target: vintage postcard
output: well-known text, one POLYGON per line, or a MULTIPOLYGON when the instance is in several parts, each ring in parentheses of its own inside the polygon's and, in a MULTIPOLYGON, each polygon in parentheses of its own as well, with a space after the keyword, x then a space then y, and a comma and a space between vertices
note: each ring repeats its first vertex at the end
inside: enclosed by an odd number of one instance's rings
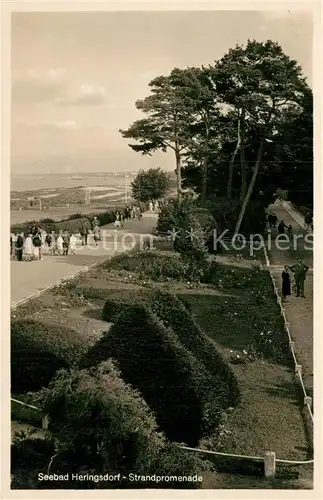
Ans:
POLYGON ((314 370, 314 301, 320 266, 313 259, 313 248, 318 245, 321 221, 316 203, 320 203, 320 131, 319 65, 313 65, 321 31, 319 3, 153 3, 3 2, 2 17, 3 233, 5 237, 3 260, 3 457, 3 498, 34 498, 105 497, 109 495, 202 495, 232 498, 246 497, 295 498, 300 494, 319 499, 319 450, 318 421, 314 427, 314 410, 320 402, 313 395, 319 374, 319 362, 314 370))

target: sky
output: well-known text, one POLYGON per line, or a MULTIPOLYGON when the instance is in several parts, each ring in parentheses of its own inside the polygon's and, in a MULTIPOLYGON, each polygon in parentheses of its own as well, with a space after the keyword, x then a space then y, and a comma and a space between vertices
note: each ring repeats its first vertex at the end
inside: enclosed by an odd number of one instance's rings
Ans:
POLYGON ((210 65, 237 44, 243 44, 249 39, 260 41, 270 39, 279 43, 287 54, 301 65, 309 84, 312 85, 312 22, 310 12, 278 10, 258 12, 254 11, 104 12, 16 12, 11 16, 11 173, 88 172, 136 171, 142 168, 161 167, 165 169, 174 169, 173 154, 157 153, 150 157, 144 157, 130 149, 118 130, 127 128, 133 121, 145 116, 135 108, 135 101, 149 94, 148 83, 156 76, 169 74, 174 67, 210 65))

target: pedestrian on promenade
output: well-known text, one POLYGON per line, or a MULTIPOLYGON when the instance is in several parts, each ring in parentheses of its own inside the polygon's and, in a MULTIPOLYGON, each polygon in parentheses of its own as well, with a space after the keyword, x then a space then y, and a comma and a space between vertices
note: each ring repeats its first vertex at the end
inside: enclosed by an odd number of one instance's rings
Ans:
POLYGON ((308 231, 310 229, 311 225, 313 222, 313 218, 311 214, 309 213, 305 215, 304 219, 305 225, 305 229, 308 231))
POLYGON ((100 226, 99 220, 98 220, 97 216, 94 216, 92 223, 92 229, 93 231, 95 227, 100 226))
POLYGON ((46 243, 49 252, 51 253, 51 248, 52 238, 52 234, 46 234, 45 241, 45 245, 46 243))
POLYGON ((289 228, 288 227, 284 222, 283 220, 279 223, 278 228, 278 233, 280 234, 284 234, 285 230, 285 228, 289 228))
POLYGON ((42 229, 40 229, 41 246, 40 247, 40 260, 44 259, 43 258, 43 255, 45 250, 46 240, 47 233, 46 230, 42 229))
POLYGON ((22 261, 23 259, 23 251, 24 241, 24 237, 23 233, 22 233, 18 235, 16 243, 16 257, 18 261, 22 261))
POLYGON ((11 246, 10 253, 12 258, 15 258, 16 254, 16 246, 17 236, 14 232, 11 236, 11 246))
POLYGON ((70 243, 70 236, 67 230, 65 230, 63 234, 63 255, 66 256, 68 255, 68 251, 70 243))
POLYGON ((76 245, 77 239, 73 232, 70 237, 69 244, 70 251, 72 255, 75 255, 76 251, 76 245))
POLYGON ((120 216, 119 212, 116 212, 115 217, 114 226, 115 228, 119 228, 120 226, 120 216))
POLYGON ((287 229, 287 230, 289 237, 291 237, 293 232, 292 225, 289 225, 287 229))
POLYGON ((289 272, 289 268, 287 265, 284 268, 283 272, 282 270, 282 292, 283 302, 286 302, 287 300, 287 296, 290 296, 291 294, 291 280, 289 272))
POLYGON ((88 237, 90 230, 89 224, 87 220, 85 220, 82 226, 81 231, 82 241, 82 245, 87 245, 88 243, 88 237))
POLYGON ((306 276, 306 274, 309 268, 306 264, 303 263, 303 259, 301 257, 297 259, 297 263, 292 266, 288 268, 293 272, 295 282, 296 290, 296 297, 302 296, 300 297, 305 298, 304 291, 304 287, 306 276))
POLYGON ((95 226, 93 230, 94 238, 94 239, 96 246, 98 246, 98 242, 100 239, 100 228, 99 226, 95 226))
POLYGON ((40 260, 41 256, 41 250, 40 252, 41 246, 41 237, 39 231, 37 231, 35 235, 33 237, 33 251, 34 259, 36 260, 40 260))
POLYGON ((120 223, 122 228, 124 225, 124 219, 125 221, 124 213, 122 210, 120 213, 120 223))
POLYGON ((50 240, 49 249, 50 255, 54 256, 57 250, 56 243, 56 235, 54 231, 53 232, 52 230, 51 235, 49 235, 50 240))
POLYGON ((63 255, 63 239, 61 231, 60 232, 57 239, 56 243, 57 249, 57 254, 59 255, 63 255))
POLYGON ((32 235, 31 233, 27 235, 27 236, 24 243, 24 251, 27 263, 28 261, 29 263, 32 259, 33 255, 33 244, 32 235))

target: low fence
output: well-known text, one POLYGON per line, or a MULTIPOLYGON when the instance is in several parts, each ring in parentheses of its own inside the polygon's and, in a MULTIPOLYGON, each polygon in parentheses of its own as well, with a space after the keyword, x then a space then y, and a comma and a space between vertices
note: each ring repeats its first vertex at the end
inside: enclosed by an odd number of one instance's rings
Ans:
POLYGON ((304 400, 304 405, 307 409, 312 423, 314 422, 312 407, 312 399, 307 393, 304 382, 302 374, 302 365, 298 361, 296 357, 295 348, 295 343, 293 340, 290 330, 290 324, 286 317, 285 310, 283 307, 281 298, 277 288, 277 286, 272 272, 267 250, 264 246, 264 252, 266 263, 267 268, 272 282, 278 306, 279 306, 281 315, 284 322, 284 328, 286 333, 288 337, 290 350, 294 361, 295 373, 298 377, 299 382, 302 389, 304 400))
MULTIPOLYGON (((301 466, 299 465, 313 464, 315 460, 297 461, 277 458, 275 452, 268 451, 262 456, 251 456, 206 450, 197 448, 193 448, 181 445, 177 445, 181 449, 190 452, 207 455, 209 460, 213 460, 217 458, 226 459, 230 461, 229 470, 233 461, 243 461, 246 465, 246 462, 255 466, 258 462, 261 472, 265 477, 269 478, 275 476, 277 464, 282 465, 301 466)), ((29 408, 37 411, 41 414, 42 422, 42 430, 48 430, 50 421, 49 416, 44 413, 42 409, 27 403, 18 400, 11 397, 11 401, 17 404, 23 405, 29 408)))

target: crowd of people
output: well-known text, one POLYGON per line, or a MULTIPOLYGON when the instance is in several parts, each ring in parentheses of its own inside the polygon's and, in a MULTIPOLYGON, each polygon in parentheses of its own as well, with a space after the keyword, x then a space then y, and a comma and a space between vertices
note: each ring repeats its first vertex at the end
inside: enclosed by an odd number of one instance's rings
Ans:
MULTIPOLYGON (((285 229, 287 229, 287 232, 290 236, 292 233, 292 227, 290 224, 288 227, 282 219, 278 224, 278 218, 276 214, 272 212, 268 212, 267 217, 267 222, 268 232, 272 232, 270 231, 277 228, 279 234, 283 234, 285 233, 285 229)), ((313 216, 309 213, 305 215, 304 219, 305 227, 306 231, 312 230, 313 232, 313 216)))
MULTIPOLYGON (((294 288, 295 296, 305 298, 304 291, 306 277, 309 267, 304 263, 302 258, 300 256, 294 265, 291 266, 285 265, 281 275, 282 291, 282 298, 283 302, 287 302, 287 298, 292 295, 292 289, 294 288)), ((277 234, 285 234, 285 229, 287 229, 287 235, 291 238, 293 234, 293 230, 292 225, 286 225, 282 219, 278 224, 278 218, 276 214, 272 212, 268 212, 267 217, 267 222, 268 232, 277 227, 277 234)), ((313 214, 307 213, 304 218, 305 226, 306 231, 313 228, 313 214)))
POLYGON ((123 227, 126 220, 133 220, 137 219, 140 220, 142 219, 142 210, 140 206, 128 206, 128 205, 122 210, 116 211, 115 214, 114 227, 116 228, 123 227))
POLYGON ((60 256, 75 255, 80 234, 81 238, 81 245, 88 245, 88 234, 92 233, 95 244, 97 245, 100 238, 100 225, 97 217, 94 217, 91 225, 87 220, 82 225, 79 230, 79 234, 65 230, 54 231, 46 232, 46 230, 37 225, 32 226, 29 232, 22 232, 18 234, 12 233, 10 236, 10 252, 11 258, 21 261, 29 262, 35 260, 42 260, 45 253, 53 256, 56 255, 60 256))
MULTIPOLYGON (((75 255, 79 239, 81 239, 81 246, 88 245, 90 235, 97 246, 101 238, 101 230, 98 218, 95 216, 91 222, 86 219, 81 225, 78 232, 71 232, 66 229, 64 230, 46 232, 46 230, 37 225, 32 226, 29 231, 16 234, 12 233, 10 236, 10 252, 11 258, 21 261, 25 261, 42 260, 45 254, 61 256, 75 255)), ((114 225, 115 228, 123 227, 125 220, 142 219, 142 208, 136 205, 132 206, 127 205, 125 208, 115 212, 114 225)))

